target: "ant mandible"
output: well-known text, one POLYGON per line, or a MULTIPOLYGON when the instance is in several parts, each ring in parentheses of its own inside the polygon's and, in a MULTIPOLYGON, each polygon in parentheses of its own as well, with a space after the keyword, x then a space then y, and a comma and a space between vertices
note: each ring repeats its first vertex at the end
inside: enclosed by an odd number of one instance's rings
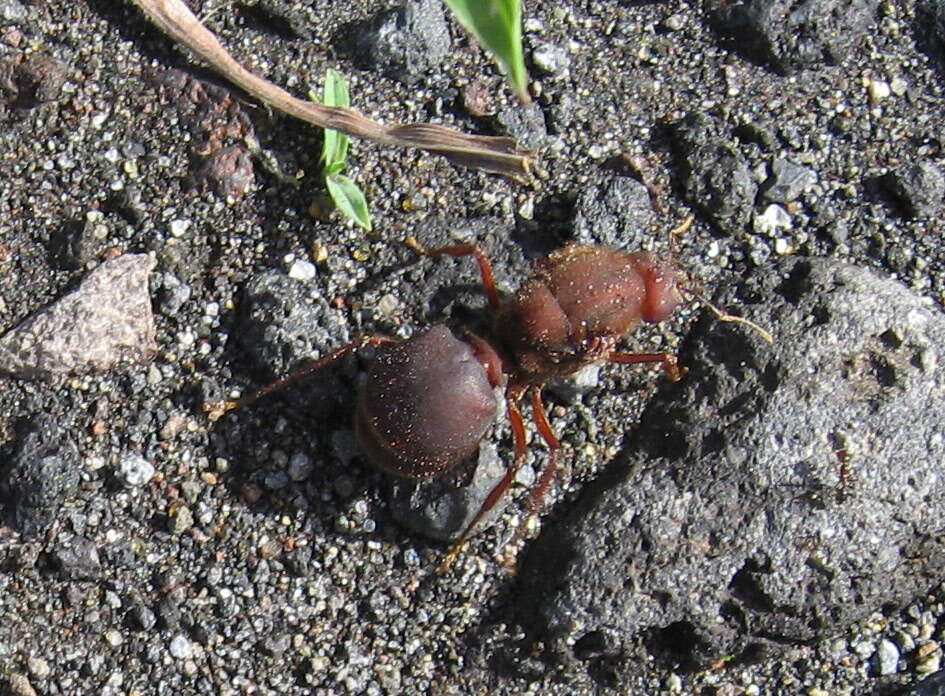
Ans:
MULTIPOLYGON (((437 569, 442 573, 452 564, 481 519, 495 506, 513 482, 526 454, 525 426, 518 404, 527 394, 537 430, 549 449, 549 460, 530 493, 527 515, 512 543, 517 542, 531 517, 537 514, 557 471, 559 443, 545 413, 540 391, 547 382, 570 375, 588 365, 604 361, 624 364, 659 363, 670 380, 678 380, 682 373, 672 352, 627 354, 615 350, 616 343, 641 321, 655 323, 667 320, 682 302, 683 277, 673 262, 645 252, 628 253, 611 248, 570 244, 536 262, 531 276, 512 297, 503 302, 495 285, 491 265, 483 251, 471 243, 425 249, 410 237, 406 243, 422 256, 474 257, 478 264, 482 285, 494 321, 490 341, 465 329, 459 339, 441 323, 403 341, 376 334, 361 337, 244 398, 205 405, 212 421, 229 411, 282 388, 367 345, 381 346, 356 401, 355 432, 362 454, 378 468, 401 478, 423 480, 439 476, 474 453, 497 414, 494 388, 504 388, 515 457, 500 482, 496 484, 437 569)), ((723 321, 751 322, 722 313, 708 305, 723 321)), ((672 233, 681 234, 693 223, 690 217, 672 233)))

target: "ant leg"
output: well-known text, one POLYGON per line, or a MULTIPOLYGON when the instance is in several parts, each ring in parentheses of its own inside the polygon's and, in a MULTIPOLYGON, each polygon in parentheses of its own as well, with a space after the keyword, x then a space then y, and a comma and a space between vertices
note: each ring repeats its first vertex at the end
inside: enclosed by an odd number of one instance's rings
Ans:
POLYGON ((491 264, 485 254, 478 246, 471 244, 463 244, 447 246, 431 249, 425 249, 414 237, 407 237, 406 244, 418 254, 431 257, 446 255, 454 257, 475 256, 479 269, 484 292, 491 310, 497 312, 500 305, 498 293, 494 280, 491 264))
POLYGON ((226 400, 205 404, 203 408, 212 422, 218 420, 227 412, 251 404, 260 398, 284 388, 314 373, 350 353, 369 345, 375 346, 397 342, 389 337, 375 334, 361 337, 321 358, 305 364, 272 383, 260 388, 247 396, 236 400, 226 400))
POLYGON ((518 402, 522 395, 522 388, 510 388, 506 393, 507 411, 513 436, 514 454, 513 464, 507 470, 501 481, 490 492, 473 518, 436 569, 437 574, 442 574, 446 572, 459 555, 478 523, 495 505, 505 493, 510 486, 525 457, 526 449, 524 422, 518 407, 518 402))
MULTIPOLYGON (((541 395, 541 387, 532 387, 531 392, 532 414, 539 433, 549 449, 549 460, 532 489, 529 497, 526 516, 517 529, 514 535, 506 546, 513 547, 521 540, 527 529, 529 521, 540 513, 541 505, 556 475, 558 468, 558 462, 559 442, 547 418, 541 395)), ((514 567, 514 557, 506 559, 505 563, 506 567, 514 567)))
POLYGON ((666 352, 659 353, 641 353, 637 354, 617 353, 612 353, 606 358, 610 362, 625 364, 661 363, 662 367, 668 378, 672 381, 680 381, 685 370, 678 365, 677 358, 674 353, 666 352))

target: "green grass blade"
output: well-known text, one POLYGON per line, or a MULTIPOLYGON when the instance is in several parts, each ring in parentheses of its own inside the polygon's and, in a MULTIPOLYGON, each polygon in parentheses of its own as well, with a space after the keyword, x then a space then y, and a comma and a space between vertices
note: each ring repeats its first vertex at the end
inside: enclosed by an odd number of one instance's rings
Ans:
POLYGON ((480 44, 495 57, 505 72, 512 87, 523 102, 529 102, 527 87, 528 78, 523 60, 521 14, 521 0, 444 0, 462 26, 477 39, 480 44))
POLYGON ((367 231, 372 231, 372 224, 365 197, 359 187, 349 178, 339 174, 334 174, 326 177, 325 181, 328 192, 338 209, 346 216, 367 231))
MULTIPOLYGON (((325 129, 322 153, 322 166, 326 169, 335 165, 344 165, 346 158, 348 146, 348 137, 344 134, 331 129, 325 129)), ((332 69, 327 69, 323 94, 323 102, 326 106, 343 107, 350 107, 350 98, 344 78, 336 71, 332 69)))

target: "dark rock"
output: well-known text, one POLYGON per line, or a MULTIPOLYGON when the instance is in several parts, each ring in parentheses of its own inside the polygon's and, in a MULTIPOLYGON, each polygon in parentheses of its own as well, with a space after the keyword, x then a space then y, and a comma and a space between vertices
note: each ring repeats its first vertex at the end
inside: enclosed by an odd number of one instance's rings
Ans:
POLYGON ((8 62, 0 67, 0 86, 5 94, 4 101, 17 108, 29 108, 58 99, 66 79, 67 67, 60 61, 41 53, 31 53, 18 62, 8 62))
POLYGON ((101 566, 98 552, 94 543, 82 537, 74 537, 67 540, 61 540, 62 545, 56 548, 53 553, 53 558, 60 573, 65 579, 76 580, 88 580, 95 579, 100 573, 101 566))
POLYGON ((795 200, 802 195, 809 186, 816 182, 816 174, 807 168, 785 159, 778 159, 773 162, 771 177, 764 183, 763 197, 771 202, 787 203, 795 200))
POLYGON ((845 59, 852 47, 861 45, 864 35, 874 21, 879 0, 803 0, 797 3, 786 0, 736 0, 732 2, 718 2, 711 13, 719 30, 735 48, 751 59, 767 63, 780 73, 789 73, 801 69, 823 64, 837 64, 845 59))
MULTIPOLYGON (((399 479, 393 484, 390 505, 391 515, 405 528, 432 539, 450 541, 457 539, 478 512, 484 500, 504 476, 507 468, 493 444, 484 443, 480 448, 477 462, 469 482, 461 483, 457 479, 471 463, 461 463, 453 476, 446 476, 419 483, 399 479)), ((506 494, 477 524, 476 530, 481 531, 491 526, 508 503, 510 497, 506 494)))
POLYGON ((22 378, 50 378, 57 375, 76 374, 109 369, 119 362, 138 362, 150 359, 156 351, 155 330, 147 279, 155 263, 154 254, 126 254, 103 263, 85 277, 79 288, 63 297, 49 307, 31 316, 0 338, 0 364, 3 372, 22 378))
POLYGON ((154 628, 157 623, 157 618, 154 612, 148 606, 138 603, 132 609, 130 614, 135 624, 145 631, 149 631, 154 628))
POLYGON ((107 240, 113 227, 109 218, 103 215, 98 211, 94 211, 81 222, 76 221, 66 225, 54 241, 54 255, 59 265, 63 268, 73 270, 83 269, 88 264, 100 258, 108 244, 107 240))
POLYGON ((547 136, 547 131, 543 112, 537 103, 533 102, 526 105, 519 105, 504 109, 497 113, 496 119, 502 130, 516 141, 519 147, 528 150, 536 150, 541 147, 547 136))
POLYGON ((19 448, 14 454, 6 477, 11 505, 10 525, 28 539, 43 535, 51 525, 63 503, 76 493, 80 479, 81 465, 78 447, 65 429, 51 416, 45 414, 37 416, 27 427, 25 435, 21 436, 19 448))
POLYGON ((895 696, 945 696, 945 670, 934 673, 902 690, 895 692, 895 696))
POLYGON ((175 316, 181 309, 186 302, 191 298, 192 290, 188 284, 184 283, 172 273, 165 273, 162 278, 163 284, 160 294, 160 306, 162 313, 168 316, 175 316))
POLYGON ((266 637, 261 642, 260 647, 263 653, 272 657, 281 658, 290 647, 291 643, 291 637, 286 634, 279 634, 266 637))
POLYGON ((583 244, 599 244, 629 251, 639 250, 654 218, 649 192, 643 184, 629 177, 614 177, 601 182, 595 182, 581 191, 575 207, 574 230, 574 240, 583 244))
POLYGON ((750 276, 715 299, 720 306, 736 307, 774 331, 775 345, 765 344, 746 327, 706 319, 695 325, 680 354, 689 374, 657 395, 631 439, 628 457, 583 494, 568 518, 544 530, 523 567, 523 580, 553 648, 567 659, 626 653, 642 634, 663 642, 703 663, 753 644, 793 644, 828 636, 883 606, 901 605, 935 584, 945 568, 945 542, 940 535, 945 486, 938 467, 944 454, 945 374, 939 368, 945 337, 945 321, 935 307, 900 284, 861 268, 828 261, 797 258, 750 276))
POLYGON ((333 310, 311 285, 294 279, 279 271, 269 271, 249 281, 244 290, 242 312, 236 339, 271 376, 283 375, 302 360, 338 347, 349 340, 347 323, 342 313, 333 310))
POLYGON ((737 127, 735 132, 742 141, 748 143, 755 143, 764 151, 771 152, 777 149, 778 142, 771 123, 754 121, 737 127))
POLYGON ((734 142, 721 136, 712 120, 707 116, 700 114, 691 114, 675 125, 676 145, 681 158, 684 172, 683 185, 687 199, 711 218, 720 231, 733 234, 746 224, 750 217, 757 192, 757 186, 752 177, 748 164, 734 142))
POLYGON ((403 6, 382 12, 355 31, 353 53, 370 67, 380 70, 389 76, 407 84, 415 83, 425 73, 439 64, 450 52, 451 40, 441 0, 407 0, 403 6))
POLYGON ((157 614, 164 629, 170 631, 175 631, 179 629, 181 625, 182 615, 178 603, 173 599, 169 597, 165 597, 157 604, 157 614))
POLYGON ((258 0, 252 7, 242 6, 241 14, 251 16, 261 25, 281 36, 288 38, 312 39, 316 34, 304 11, 297 5, 287 0, 258 0))
POLYGON ((935 216, 941 209, 945 195, 945 175, 939 167, 927 160, 903 165, 886 176, 884 182, 892 195, 896 197, 911 218, 927 218, 935 216))

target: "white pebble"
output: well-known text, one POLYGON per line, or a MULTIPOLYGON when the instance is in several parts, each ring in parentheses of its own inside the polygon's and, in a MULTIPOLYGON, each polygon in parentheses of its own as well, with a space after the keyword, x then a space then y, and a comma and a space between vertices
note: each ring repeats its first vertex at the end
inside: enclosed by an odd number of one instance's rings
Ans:
POLYGON ((791 218, 787 211, 781 206, 776 204, 770 204, 761 215, 755 214, 753 222, 753 227, 756 233, 768 236, 773 236, 776 231, 783 229, 789 229, 791 226, 791 218))
POLYGON ((193 654, 193 647, 191 641, 183 635, 176 635, 171 641, 169 645, 169 651, 172 656, 177 659, 189 659, 193 654))
POLYGON ((169 226, 169 230, 172 236, 177 237, 182 237, 189 229, 192 221, 184 219, 175 219, 170 222, 169 226))
POLYGON ((875 104, 889 97, 891 92, 890 86, 885 81, 877 80, 872 80, 869 84, 869 98, 871 102, 875 104))
POLYGON ((136 453, 129 453, 122 457, 119 463, 118 473, 120 478, 127 486, 134 487, 138 487, 146 484, 152 479, 155 473, 155 469, 153 465, 140 455, 136 453))
POLYGON ((297 259, 292 264, 288 274, 291 278, 302 281, 309 281, 315 278, 316 272, 316 268, 314 264, 305 260, 297 259))

